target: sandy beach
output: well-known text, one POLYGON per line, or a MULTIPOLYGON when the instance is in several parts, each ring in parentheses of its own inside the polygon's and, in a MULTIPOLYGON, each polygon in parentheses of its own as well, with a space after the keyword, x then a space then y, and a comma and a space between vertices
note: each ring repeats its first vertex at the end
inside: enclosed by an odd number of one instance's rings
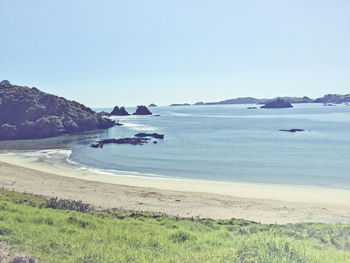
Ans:
POLYGON ((81 200, 92 205, 98 209, 114 209, 148 211, 183 217, 206 217, 216 219, 240 218, 263 223, 275 223, 279 224, 303 222, 350 223, 350 190, 322 188, 232 183, 161 178, 152 178, 119 174, 117 175, 81 167, 63 161, 69 154, 69 150, 49 150, 41 151, 36 155, 32 153, 28 154, 8 153, 0 154, 0 187, 5 189, 51 197, 67 199, 81 200), (47 157, 43 161, 43 156, 47 157))

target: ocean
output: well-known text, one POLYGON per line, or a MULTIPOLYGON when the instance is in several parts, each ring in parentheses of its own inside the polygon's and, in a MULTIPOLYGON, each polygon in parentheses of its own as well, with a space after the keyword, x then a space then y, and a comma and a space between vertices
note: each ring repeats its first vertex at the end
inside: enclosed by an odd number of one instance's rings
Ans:
MULTIPOLYGON (((295 104, 293 108, 283 109, 247 109, 248 105, 221 105, 199 106, 155 107, 149 108, 155 116, 137 116, 115 117, 124 126, 116 126, 110 129, 77 139, 65 139, 67 144, 72 150, 69 160, 79 165, 115 172, 121 172, 135 176, 165 177, 233 182, 324 187, 350 189, 350 106, 340 104, 332 107, 326 107, 321 104, 295 104), (165 134, 164 140, 153 140, 142 146, 109 144, 100 149, 91 148, 89 144, 97 139, 131 137, 140 132, 165 134), (281 129, 292 129, 295 128, 306 130, 294 133, 279 131, 281 129)), ((136 108, 126 108, 130 112, 134 112, 136 108)))

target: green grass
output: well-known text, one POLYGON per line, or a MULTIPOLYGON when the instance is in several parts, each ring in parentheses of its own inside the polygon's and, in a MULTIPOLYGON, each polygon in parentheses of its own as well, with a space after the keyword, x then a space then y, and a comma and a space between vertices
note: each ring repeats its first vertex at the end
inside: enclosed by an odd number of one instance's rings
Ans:
MULTIPOLYGON (((85 213, 76 211, 64 210, 60 204, 56 209, 46 207, 56 207, 54 200, 48 201, 39 197, 0 190, 0 239, 6 241, 14 253, 24 250, 42 262, 86 262, 192 262, 243 262, 247 263, 260 262, 272 263, 295 262, 350 262, 350 224, 329 225, 325 224, 309 224, 265 225, 237 219, 227 220, 195 219, 183 219, 148 213, 119 211, 97 212, 85 210, 85 213)), ((59 202, 73 210, 76 206, 66 202, 59 202)))

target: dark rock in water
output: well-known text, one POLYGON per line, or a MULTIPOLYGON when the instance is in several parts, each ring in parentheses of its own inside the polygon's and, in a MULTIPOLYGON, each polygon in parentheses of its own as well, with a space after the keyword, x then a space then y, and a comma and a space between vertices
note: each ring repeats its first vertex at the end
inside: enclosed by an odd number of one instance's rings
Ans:
POLYGON ((154 144, 157 144, 157 141, 153 141, 154 144))
POLYGON ((256 109, 258 107, 247 107, 247 109, 256 109))
POLYGON ((337 106, 335 104, 329 103, 325 103, 324 106, 337 106))
POLYGON ((157 105, 152 103, 147 107, 157 107, 157 105))
POLYGON ((91 147, 96 148, 104 148, 102 147, 106 144, 124 144, 139 145, 143 145, 149 141, 151 139, 147 138, 124 138, 116 139, 112 138, 114 139, 107 139, 101 140, 97 142, 90 145, 91 147))
POLYGON ((64 98, 42 92, 35 88, 30 88, 22 86, 13 85, 8 81, 2 81, 0 84, 0 140, 32 139, 52 137, 66 134, 70 134, 92 130, 109 128, 115 125, 115 122, 103 117, 84 105, 74 101, 70 101, 64 98))
POLYGON ((162 134, 154 133, 150 134, 146 133, 139 133, 134 136, 136 137, 151 137, 157 139, 164 139, 164 135, 162 134))
POLYGON ((301 129, 282 129, 279 131, 290 132, 294 133, 297 132, 302 132, 305 130, 301 129))
POLYGON ((120 107, 120 108, 117 106, 115 106, 111 113, 108 115, 113 116, 126 116, 131 115, 126 111, 125 107, 120 107))
POLYGON ((279 98, 278 99, 271 102, 267 103, 263 106, 260 108, 288 108, 293 107, 290 103, 279 98))
POLYGON ((136 112, 132 115, 152 115, 152 113, 148 110, 146 106, 142 105, 141 106, 137 106, 136 112))
POLYGON ((161 115, 157 114, 156 115, 152 115, 152 117, 159 117, 161 115))

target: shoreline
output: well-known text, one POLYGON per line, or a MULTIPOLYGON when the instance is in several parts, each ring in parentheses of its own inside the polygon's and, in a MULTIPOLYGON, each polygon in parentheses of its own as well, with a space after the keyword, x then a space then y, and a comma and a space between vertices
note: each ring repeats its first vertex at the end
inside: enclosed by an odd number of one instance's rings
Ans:
POLYGON ((12 190, 59 198, 81 200, 101 209, 108 209, 112 208, 128 210, 138 210, 163 213, 174 216, 192 217, 227 218, 240 218, 265 223, 294 223, 299 222, 350 223, 350 190, 326 188, 234 183, 151 177, 133 176, 122 174, 117 175, 77 166, 67 161, 70 150, 45 150, 34 152, 28 152, 27 156, 19 153, 0 153, 0 187, 12 190))

